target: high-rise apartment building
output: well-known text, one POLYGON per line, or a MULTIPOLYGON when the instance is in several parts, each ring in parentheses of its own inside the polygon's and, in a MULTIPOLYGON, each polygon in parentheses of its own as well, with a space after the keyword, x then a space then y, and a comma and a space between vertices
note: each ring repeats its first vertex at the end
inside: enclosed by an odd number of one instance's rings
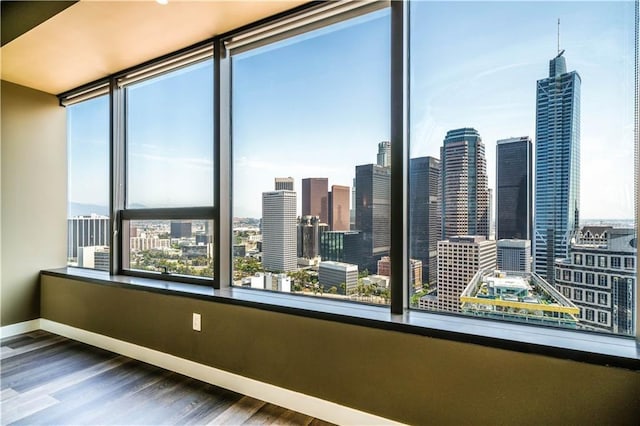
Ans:
POLYGON ((280 178, 276 177, 275 180, 274 184, 274 189, 277 190, 285 190, 294 191, 294 179, 291 177, 282 177, 280 178))
POLYGON ((376 270, 377 262, 382 256, 389 255, 390 245, 390 179, 391 175, 390 168, 372 164, 356 166, 356 229, 361 231, 362 241, 362 258, 359 264, 360 269, 376 270))
POLYGON ((318 216, 321 223, 329 223, 328 194, 328 178, 306 178, 302 180, 302 216, 318 216))
POLYGON ((555 285, 558 290, 580 308, 580 323, 583 328, 610 332, 618 334, 635 335, 634 318, 636 295, 636 269, 637 241, 634 228, 615 228, 608 226, 586 226, 578 233, 569 249, 569 257, 555 260, 555 285))
POLYGON ((580 97, 581 79, 577 71, 567 72, 565 59, 561 50, 555 58, 550 61, 548 77, 537 81, 536 125, 535 198, 534 271, 552 284, 554 279, 554 259, 559 258, 566 258, 571 237, 578 229, 579 224, 580 190, 580 97))
POLYGON ((472 128, 462 128, 448 131, 441 149, 441 214, 443 239, 460 235, 477 235, 489 238, 490 198, 486 165, 485 148, 478 131, 472 128))
POLYGON ((332 231, 346 231, 350 230, 350 210, 349 206, 350 200, 350 189, 348 186, 332 185, 329 194, 329 226, 332 231))
POLYGON ((68 219, 68 228, 67 255, 68 259, 78 259, 78 250, 80 247, 103 246, 107 246, 110 244, 109 217, 93 214, 86 216, 79 216, 68 219))
POLYGON ((519 239, 530 240, 533 233, 533 156, 533 148, 531 140, 528 136, 518 137, 498 140, 496 148, 496 239, 519 239))
POLYGON ((297 266, 296 215, 296 192, 287 190, 264 192, 262 196, 262 261, 264 269, 271 272, 286 272, 295 270, 297 266))
POLYGON ((423 283, 435 284, 437 277, 437 243, 442 234, 440 212, 438 201, 438 184, 440 176, 440 160, 430 157, 410 158, 409 179, 410 209, 410 258, 422 260, 422 279, 423 283))
POLYGON ((435 296, 427 296, 420 299, 419 308, 431 309, 452 312, 460 312, 460 297, 462 293, 474 277, 478 271, 496 269, 496 241, 488 240, 483 236, 454 236, 446 240, 438 242, 438 261, 437 292, 435 296))
POLYGON ((391 145, 389 141, 383 141, 378 144, 377 165, 385 167, 391 167, 391 145))
POLYGON ((497 249, 497 268, 502 271, 515 272, 531 272, 531 244, 530 240, 512 239, 503 239, 497 241, 496 245, 497 249))

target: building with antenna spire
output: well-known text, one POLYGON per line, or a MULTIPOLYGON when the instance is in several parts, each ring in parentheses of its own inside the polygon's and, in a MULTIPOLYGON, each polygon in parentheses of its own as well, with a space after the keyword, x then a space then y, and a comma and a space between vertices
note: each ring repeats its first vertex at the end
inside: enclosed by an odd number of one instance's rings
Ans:
POLYGON ((558 29, 558 53, 549 63, 549 77, 537 81, 536 111, 535 206, 534 267, 535 272, 552 283, 554 279, 554 258, 566 258, 572 235, 578 230, 580 201, 580 98, 581 78, 576 71, 567 72, 564 50, 559 50, 559 26, 558 29))

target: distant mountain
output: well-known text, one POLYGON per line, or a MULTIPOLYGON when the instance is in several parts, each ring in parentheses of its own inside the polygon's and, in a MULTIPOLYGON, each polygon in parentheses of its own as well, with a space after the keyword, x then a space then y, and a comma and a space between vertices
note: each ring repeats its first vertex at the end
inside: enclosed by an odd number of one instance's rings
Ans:
POLYGON ((108 206, 103 206, 99 205, 70 202, 68 205, 68 217, 96 214, 100 215, 109 216, 108 206))

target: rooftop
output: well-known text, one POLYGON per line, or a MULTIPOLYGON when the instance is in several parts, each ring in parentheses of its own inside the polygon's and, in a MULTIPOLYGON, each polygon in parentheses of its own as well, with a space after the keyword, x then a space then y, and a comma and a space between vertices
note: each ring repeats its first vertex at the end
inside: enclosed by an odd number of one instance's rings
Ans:
POLYGON ((477 273, 463 292, 460 298, 462 311, 467 314, 479 316, 498 317, 502 319, 528 322, 547 323, 551 322, 558 325, 574 328, 578 321, 574 316, 579 314, 579 309, 542 278, 532 273, 493 271, 484 270, 477 273))

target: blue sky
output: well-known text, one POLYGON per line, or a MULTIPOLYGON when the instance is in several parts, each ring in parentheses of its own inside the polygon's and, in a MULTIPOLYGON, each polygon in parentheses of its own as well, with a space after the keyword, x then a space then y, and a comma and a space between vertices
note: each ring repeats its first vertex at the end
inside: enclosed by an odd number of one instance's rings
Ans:
MULTIPOLYGON (((411 156, 436 155, 447 130, 459 127, 476 127, 486 146, 490 187, 495 187, 495 141, 506 137, 528 135, 535 139, 535 80, 547 77, 549 60, 556 55, 556 21, 561 18, 561 48, 566 49, 567 69, 578 71, 582 78, 581 181, 581 218, 630 218, 633 213, 633 1, 619 2, 413 2, 411 10, 411 156)), ((389 139, 389 12, 383 11, 237 56, 233 62, 234 216, 261 216, 261 192, 273 189, 273 177, 293 176, 298 190, 304 177, 329 177, 329 184, 351 185, 356 165, 374 162, 378 142, 389 139)), ((131 188, 130 203, 161 206, 209 202, 209 184, 211 128, 205 119, 211 110, 205 94, 211 93, 210 70, 203 66, 195 70, 137 91, 137 106, 130 111, 137 125, 129 131, 136 143, 129 149, 136 166, 130 168, 131 177, 145 185, 131 188)), ((106 166, 100 165, 100 143, 106 151, 106 129, 96 117, 107 117, 106 105, 97 100, 92 105, 71 107, 70 121, 78 126, 69 136, 81 144, 71 143, 70 201, 100 204, 105 197, 93 188, 106 187, 106 166), (91 126, 80 123, 90 119, 91 126)))

